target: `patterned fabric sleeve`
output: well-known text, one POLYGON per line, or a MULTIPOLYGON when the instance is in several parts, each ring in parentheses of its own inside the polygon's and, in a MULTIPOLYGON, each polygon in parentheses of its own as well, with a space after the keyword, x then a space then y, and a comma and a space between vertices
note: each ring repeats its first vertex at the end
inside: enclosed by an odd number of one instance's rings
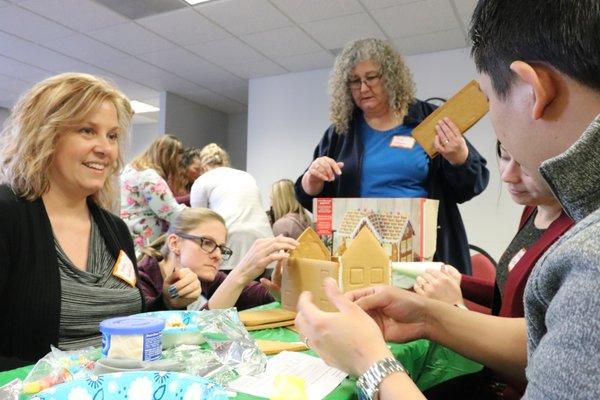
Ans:
POLYGON ((185 206, 177 202, 166 181, 155 172, 152 174, 148 174, 148 180, 140 184, 140 190, 145 198, 150 209, 159 217, 164 220, 169 221, 179 212, 185 208, 185 206))

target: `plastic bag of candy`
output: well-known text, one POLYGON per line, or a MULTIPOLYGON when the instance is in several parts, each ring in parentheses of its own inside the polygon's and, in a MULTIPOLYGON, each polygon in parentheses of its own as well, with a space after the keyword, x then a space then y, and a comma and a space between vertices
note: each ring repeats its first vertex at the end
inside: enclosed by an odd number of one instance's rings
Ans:
POLYGON ((51 346, 51 352, 38 361, 34 367, 23 381, 22 393, 26 395, 34 394, 51 387, 64 382, 76 379, 84 379, 93 374, 95 361, 99 359, 102 351, 98 348, 90 347, 73 351, 63 351, 55 347, 51 346))

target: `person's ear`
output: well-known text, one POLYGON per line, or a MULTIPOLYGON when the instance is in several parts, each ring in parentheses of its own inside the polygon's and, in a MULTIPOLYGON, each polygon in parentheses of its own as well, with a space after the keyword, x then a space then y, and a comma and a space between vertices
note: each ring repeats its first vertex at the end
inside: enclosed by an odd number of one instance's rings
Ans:
POLYGON ((179 256, 180 254, 180 246, 181 242, 179 236, 178 236, 174 234, 169 234, 167 238, 167 242, 169 249, 169 251, 175 255, 175 256, 179 256))
POLYGON ((532 110, 532 118, 536 120, 542 118, 547 108, 555 99, 557 95, 557 85, 552 73, 547 67, 534 65, 521 61, 515 61, 509 67, 520 79, 531 87, 534 98, 534 102, 532 110))

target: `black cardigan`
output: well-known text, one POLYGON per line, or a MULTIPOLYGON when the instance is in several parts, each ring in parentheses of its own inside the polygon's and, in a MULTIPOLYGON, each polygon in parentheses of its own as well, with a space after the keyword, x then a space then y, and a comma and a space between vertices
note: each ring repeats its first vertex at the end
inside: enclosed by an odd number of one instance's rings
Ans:
MULTIPOLYGON (((489 179, 489 172, 486 167, 486 161, 468 141, 469 156, 463 165, 453 166, 440 155, 429 161, 429 173, 426 184, 429 198, 439 200, 437 243, 434 259, 454 266, 464 274, 471 275, 471 265, 466 234, 457 203, 462 203, 481 193, 487 186, 489 179)), ((313 160, 322 156, 327 156, 337 161, 344 162, 343 173, 332 182, 325 182, 323 190, 318 196, 310 196, 303 190, 301 182, 304 172, 297 180, 295 186, 296 197, 305 208, 312 210, 312 201, 314 197, 360 197, 360 188, 363 154, 363 146, 360 137, 358 120, 360 110, 356 110, 347 134, 338 134, 333 125, 328 128, 313 154, 313 160)), ((416 100, 409 108, 408 113, 403 122, 407 127, 414 128, 437 108, 432 104, 416 100)))
MULTIPOLYGON (((0 184, 0 295, 3 300, 0 304, 0 315, 4 321, 0 324, 0 370, 6 370, 33 363, 50 351, 50 345, 58 346, 61 297, 61 284, 51 225, 42 200, 28 201, 15 195, 9 186, 0 184)), ((97 224, 109 250, 116 256, 122 248, 135 265, 135 254, 131 237, 128 228, 121 219, 99 207, 90 199, 88 205, 92 216, 97 224)), ((163 308, 161 297, 151 308, 163 308)), ((140 291, 140 296, 145 307, 143 296, 140 291)))

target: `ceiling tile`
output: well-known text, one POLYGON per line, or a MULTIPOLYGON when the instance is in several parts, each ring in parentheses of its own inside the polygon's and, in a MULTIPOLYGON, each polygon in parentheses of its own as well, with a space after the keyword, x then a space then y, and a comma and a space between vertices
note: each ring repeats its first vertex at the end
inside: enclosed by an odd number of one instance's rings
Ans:
POLYGON ((320 43, 328 49, 334 49, 342 47, 349 41, 360 38, 369 37, 385 38, 384 34, 375 23, 371 17, 365 13, 362 13, 319 21, 302 24, 302 27, 320 43))
POLYGON ((30 10, 60 23, 81 32, 84 32, 122 23, 127 22, 126 18, 90 0, 29 0, 18 3, 19 5, 30 10))
POLYGON ((186 47, 199 56, 214 63, 225 67, 230 64, 236 64, 242 62, 255 62, 267 60, 265 57, 257 52, 245 43, 236 38, 229 38, 221 40, 208 42, 186 47))
POLYGON ((363 5, 368 9, 371 10, 385 8, 405 4, 426 1, 424 0, 360 0, 363 5))
POLYGON ((191 69, 197 69, 201 70, 212 67, 210 63, 187 50, 175 47, 168 49, 139 55, 138 58, 139 58, 159 67, 176 74, 189 71, 191 69))
POLYGON ((61 53, 68 55, 84 62, 92 64, 100 63, 105 64, 111 60, 121 58, 127 57, 127 54, 101 43, 96 40, 80 34, 51 41, 45 44, 46 46, 61 53))
POLYGON ((31 83, 16 78, 3 75, 0 74, 0 92, 7 92, 16 95, 18 95, 24 92, 31 87, 31 83))
POLYGON ((6 51, 10 51, 16 48, 30 44, 32 42, 25 40, 21 39, 11 34, 0 32, 0 54, 4 54, 6 51))
POLYGON ((274 29, 292 25, 291 21, 266 0, 230 0, 224 1, 211 2, 195 6, 194 8, 227 30, 237 35, 240 35, 274 29))
POLYGON ((132 22, 123 24, 89 32, 87 34, 103 42, 133 55, 165 49, 173 46, 172 43, 144 28, 132 22))
POLYGON ((320 0, 305 0, 301 1, 295 0, 271 0, 273 4, 279 8, 283 12, 297 23, 301 23, 324 19, 363 12, 363 8, 357 0, 330 0, 326 1, 320 0))
POLYGON ((463 26, 467 31, 470 25, 470 20, 476 4, 478 0, 454 0, 457 9, 463 23, 463 26))
POLYGON ((248 85, 247 85, 233 87, 229 88, 224 88, 220 90, 220 93, 229 98, 239 102, 247 105, 248 99, 248 85))
POLYGON ((5 7, 9 5, 11 4, 7 2, 9 1, 1 0, 0 1, 0 7, 5 7))
POLYGON ((137 20, 138 23, 160 35, 180 45, 189 45, 214 40, 222 39, 230 36, 227 32, 201 15, 190 8, 184 9, 145 18, 137 20))
POLYGON ((263 61, 244 62, 244 60, 240 60, 236 63, 227 65, 227 69, 233 73, 241 77, 246 79, 283 74, 289 72, 289 71, 272 61, 267 59, 263 61))
POLYGON ((430 34, 409 37, 407 38, 400 38, 392 40, 394 46, 402 55, 410 55, 440 51, 466 47, 467 45, 463 33, 461 29, 451 29, 453 30, 442 31, 430 34))
POLYGON ((32 83, 40 81, 51 75, 51 72, 20 62, 4 56, 0 56, 0 70, 4 75, 17 78, 32 83))
POLYGON ((203 69, 194 69, 187 71, 183 71, 177 75, 210 89, 225 87, 235 87, 243 84, 244 80, 220 68, 212 65, 203 69))
POLYGON ((382 9, 372 11, 372 15, 386 32, 390 38, 404 37, 430 33, 459 27, 451 6, 447 0, 429 0, 382 9))
POLYGON ((157 91, 149 87, 136 83, 124 78, 116 77, 109 80, 118 86, 118 88, 125 93, 128 98, 133 100, 151 98, 158 98, 159 94, 157 91))
POLYGON ((321 46, 312 39, 297 27, 287 27, 274 30, 266 31, 243 36, 242 39, 264 54, 271 58, 282 57, 308 53, 322 50, 321 46))
POLYGON ((335 59, 331 53, 324 51, 314 53, 304 54, 281 58, 277 58, 276 61, 292 72, 306 71, 316 69, 332 67, 335 59))
POLYGON ((8 32, 25 39, 40 43, 50 40, 73 35, 74 31, 66 28, 54 22, 23 9, 16 6, 9 6, 2 8, 0 15, 0 26, 3 31, 8 32))
MULTIPOLYGON (((0 50, 3 55, 10 57, 14 59, 30 65, 34 65, 40 68, 57 73, 71 71, 80 71, 85 68, 87 64, 45 48, 29 42, 24 41, 20 45, 5 48, 0 50)), ((0 36, 0 42, 4 39, 0 36)))
POLYGON ((149 80, 167 73, 161 69, 158 68, 136 58, 130 56, 130 57, 111 59, 106 59, 96 63, 95 65, 108 70, 112 73, 122 76, 134 81, 143 83, 144 81, 149 80))

